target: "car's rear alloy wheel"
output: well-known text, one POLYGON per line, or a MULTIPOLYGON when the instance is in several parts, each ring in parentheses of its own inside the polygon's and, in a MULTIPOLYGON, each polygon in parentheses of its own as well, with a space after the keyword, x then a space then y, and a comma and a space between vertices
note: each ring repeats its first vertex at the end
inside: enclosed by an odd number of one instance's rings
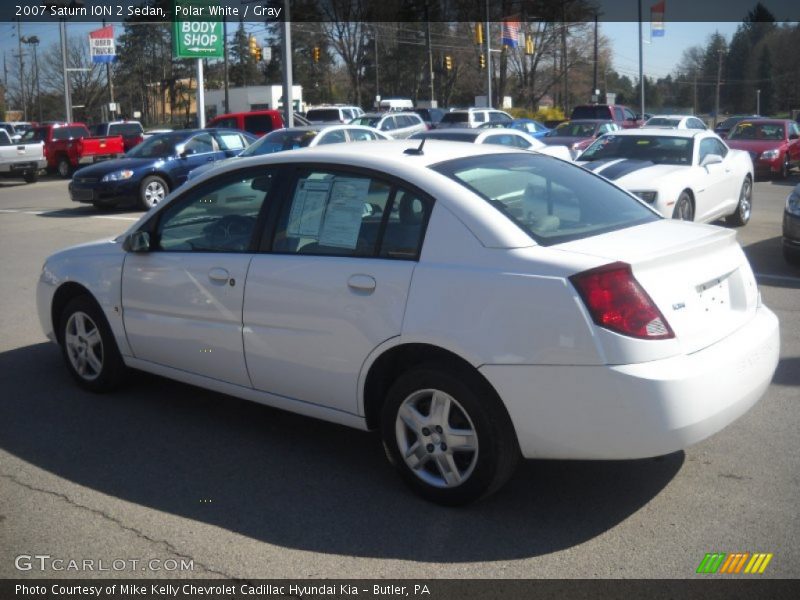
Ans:
POLYGON ((752 206, 752 181, 748 175, 743 183, 740 193, 739 201, 735 212, 727 217, 726 221, 729 225, 738 226, 745 226, 749 221, 751 216, 752 206))
POLYGON ((149 209, 163 201, 169 192, 168 184, 161 177, 155 176, 148 176, 142 182, 140 186, 140 204, 143 209, 149 209))
POLYGON ((60 322, 62 328, 59 337, 68 368, 73 376, 81 386, 92 391, 105 391, 117 386, 124 379, 125 367, 110 329, 101 310, 91 298, 80 296, 70 301, 62 313, 60 322))
POLYGON ((519 456, 515 433, 509 418, 499 399, 480 378, 472 374, 449 372, 445 366, 432 365, 413 369, 403 374, 390 389, 382 414, 382 434, 387 454, 410 487, 426 499, 445 505, 459 505, 474 501, 496 490, 512 475, 519 456))
POLYGON ((684 191, 680 195, 673 212, 673 219, 689 221, 693 221, 694 217, 694 211, 691 198, 688 192, 684 191))
POLYGON ((65 156, 59 159, 57 166, 57 171, 60 177, 65 178, 65 179, 70 177, 72 173, 72 167, 69 161, 65 156))

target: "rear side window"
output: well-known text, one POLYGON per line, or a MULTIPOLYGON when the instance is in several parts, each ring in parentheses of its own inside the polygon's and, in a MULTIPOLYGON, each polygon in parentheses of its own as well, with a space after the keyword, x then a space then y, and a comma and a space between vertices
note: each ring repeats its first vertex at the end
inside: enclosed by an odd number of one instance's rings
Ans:
POLYGON ((273 130, 272 118, 268 115, 249 115, 244 117, 244 130, 253 133, 261 133, 268 132, 273 130))
POLYGON ((296 182, 291 199, 282 209, 272 251, 283 253, 337 256, 398 258, 415 260, 418 256, 431 205, 417 195, 376 177, 322 170, 315 170, 302 175, 296 182))
POLYGON ((109 126, 109 131, 108 135, 113 135, 134 136, 141 135, 143 132, 142 126, 138 123, 122 123, 120 124, 113 124, 109 126))
POLYGON ((576 166, 533 154, 505 154, 476 156, 449 161, 432 166, 434 170, 447 176, 476 193, 524 231, 540 245, 550 245, 592 236, 657 220, 659 216, 635 199, 604 180, 576 166))

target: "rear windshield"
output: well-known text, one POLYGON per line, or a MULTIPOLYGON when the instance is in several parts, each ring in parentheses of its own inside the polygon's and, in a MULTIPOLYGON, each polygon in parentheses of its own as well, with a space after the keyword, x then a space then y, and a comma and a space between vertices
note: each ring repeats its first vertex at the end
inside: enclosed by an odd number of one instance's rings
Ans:
POLYGON ((580 157, 580 161, 589 161, 622 158, 643 161, 649 161, 655 164, 686 165, 691 165, 692 161, 694 140, 690 137, 635 135, 622 135, 606 134, 594 142, 580 157))
POLYGON ((109 131, 108 135, 135 136, 141 135, 143 132, 142 126, 138 123, 123 123, 119 124, 113 124, 109 125, 109 131))
POLYGON ((432 169, 458 182, 484 199, 541 245, 551 245, 592 236, 657 220, 661 217, 632 197, 605 180, 574 165, 531 153, 472 156, 433 165, 432 169))
POLYGON ((307 112, 306 118, 311 121, 319 121, 323 122, 340 121, 341 117, 339 109, 312 109, 307 112))
POLYGON ((469 133, 462 133, 461 131, 439 130, 433 130, 435 131, 424 132, 415 134, 410 138, 417 139, 432 139, 454 141, 474 142, 477 137, 483 132, 481 131, 469 131, 469 133))
POLYGON ((747 122, 741 122, 732 129, 728 136, 728 140, 784 140, 785 134, 783 124, 778 123, 768 124, 758 124, 747 122))
POLYGON ((73 138, 81 138, 89 135, 88 131, 85 127, 71 126, 66 127, 53 128, 53 140, 65 140, 73 138))
POLYGON ((610 109, 606 106, 579 106, 574 108, 570 119, 610 119, 612 116, 610 109))
POLYGON ((469 117, 468 113, 447 113, 442 117, 441 122, 444 123, 464 123, 469 121, 469 117))
POLYGON ((678 119, 674 119, 659 117, 654 117, 646 122, 645 127, 651 127, 649 126, 660 127, 677 127, 681 121, 678 119))

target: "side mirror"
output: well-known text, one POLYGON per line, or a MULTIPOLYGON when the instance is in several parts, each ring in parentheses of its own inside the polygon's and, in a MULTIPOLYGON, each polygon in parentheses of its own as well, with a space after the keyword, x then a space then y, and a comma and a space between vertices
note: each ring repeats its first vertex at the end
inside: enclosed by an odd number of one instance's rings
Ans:
POLYGON ((707 154, 703 159, 700 164, 701 167, 706 167, 712 164, 718 164, 723 162, 722 156, 715 154, 707 154))
POLYGON ((124 240, 122 247, 126 252, 139 253, 147 253, 150 249, 150 237, 148 232, 144 231, 136 231, 127 235, 124 240))

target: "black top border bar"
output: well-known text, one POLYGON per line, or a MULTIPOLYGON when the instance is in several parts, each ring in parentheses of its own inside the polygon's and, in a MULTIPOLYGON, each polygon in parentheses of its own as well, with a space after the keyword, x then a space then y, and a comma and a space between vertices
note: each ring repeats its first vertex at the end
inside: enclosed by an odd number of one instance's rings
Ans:
MULTIPOLYGON (((346 22, 443 22, 504 21, 587 22, 596 19, 601 22, 638 22, 660 21, 666 23, 695 22, 740 22, 756 7, 756 0, 603 0, 235 0, 4 0, 0 9, 0 22, 57 22, 63 18, 73 22, 169 22, 177 20, 220 20, 256 22, 284 21, 288 13, 291 22, 341 21, 346 22)), ((800 3, 795 0, 761 0, 761 4, 780 22, 800 22, 800 3)))

